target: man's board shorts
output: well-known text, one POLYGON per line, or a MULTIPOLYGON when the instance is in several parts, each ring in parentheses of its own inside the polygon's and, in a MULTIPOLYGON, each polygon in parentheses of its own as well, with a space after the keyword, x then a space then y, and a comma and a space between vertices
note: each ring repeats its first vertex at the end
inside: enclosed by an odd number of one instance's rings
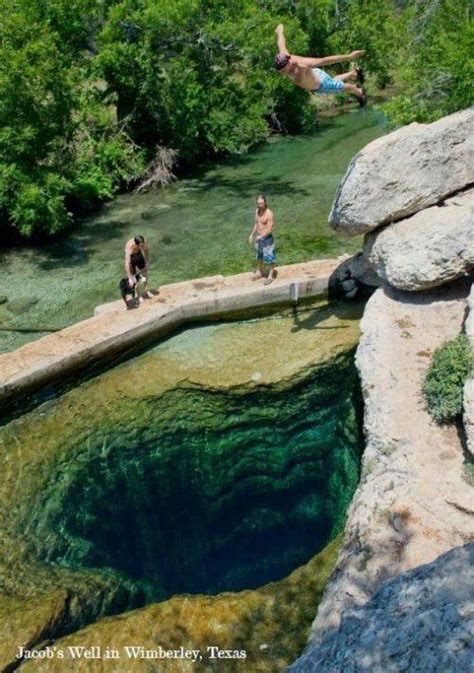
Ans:
POLYGON ((320 87, 313 90, 313 93, 318 94, 331 94, 343 91, 344 87, 344 82, 333 78, 328 74, 324 71, 318 68, 313 68, 312 70, 316 77, 320 82, 320 87))
POLYGON ((130 263, 134 273, 138 273, 136 272, 145 269, 146 263, 143 253, 139 251, 135 253, 132 253, 130 257, 130 263))
POLYGON ((273 236, 274 235, 270 234, 266 236, 256 240, 255 242, 256 258, 259 261, 263 261, 264 264, 273 264, 276 260, 274 240, 273 236))

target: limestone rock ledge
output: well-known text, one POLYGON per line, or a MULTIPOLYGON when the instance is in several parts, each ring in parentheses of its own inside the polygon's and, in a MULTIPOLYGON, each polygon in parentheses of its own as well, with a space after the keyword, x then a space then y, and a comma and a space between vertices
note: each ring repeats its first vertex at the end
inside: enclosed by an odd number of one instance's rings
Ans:
POLYGON ((423 209, 438 203, 447 197, 471 185, 474 181, 474 106, 443 118, 431 124, 410 124, 370 143, 353 158, 339 187, 329 218, 330 225, 341 233, 350 236, 368 232, 384 224, 407 217, 423 209))
POLYGON ((398 673, 402 671, 416 671, 420 673, 459 673, 470 670, 474 655, 471 630, 474 625, 474 542, 441 555, 433 562, 402 574, 386 583, 364 606, 346 613, 339 629, 321 645, 289 669, 293 673, 330 673, 353 670, 353 662, 357 661, 357 670, 361 673, 398 673))
POLYGON ((462 329, 470 283, 463 280, 436 290, 420 294, 405 293, 389 287, 377 289, 368 302, 361 325, 362 336, 357 353, 357 365, 361 376, 365 407, 364 421, 366 441, 361 482, 349 510, 343 545, 334 571, 328 583, 310 634, 308 651, 322 643, 339 625, 342 614, 365 603, 386 580, 402 572, 432 561, 441 554, 472 539, 474 512, 474 490, 463 478, 464 455, 461 440, 454 426, 439 426, 432 420, 425 407, 421 392, 422 384, 433 351, 446 341, 458 335, 462 329))

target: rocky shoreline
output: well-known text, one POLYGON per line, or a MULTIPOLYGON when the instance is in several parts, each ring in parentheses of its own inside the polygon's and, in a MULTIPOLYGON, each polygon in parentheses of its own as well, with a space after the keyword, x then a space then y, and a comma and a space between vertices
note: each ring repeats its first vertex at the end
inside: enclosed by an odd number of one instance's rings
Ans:
MULTIPOLYGON (((374 673, 404 670, 461 672, 463 657, 456 659, 456 649, 472 653, 472 645, 461 641, 443 650, 443 635, 448 626, 443 617, 448 602, 458 624, 467 624, 468 616, 459 597, 451 604, 441 590, 431 609, 441 637, 433 641, 428 633, 417 639, 416 649, 395 646, 400 632, 407 638, 410 610, 405 611, 398 630, 390 627, 390 610, 384 612, 377 629, 386 628, 383 642, 370 640, 372 604, 380 609, 380 596, 387 596, 400 576, 399 585, 414 583, 412 606, 423 599, 423 586, 416 583, 417 568, 431 562, 435 568, 449 567, 439 556, 473 540, 474 490, 466 470, 473 461, 467 449, 473 446, 473 380, 466 381, 464 395, 464 429, 454 425, 439 425, 430 417, 421 391, 433 351, 465 330, 474 346, 472 275, 474 260, 474 205, 472 185, 474 178, 474 109, 469 109, 428 125, 413 124, 372 143, 353 159, 337 193, 330 220, 333 227, 347 236, 366 232, 364 255, 345 263, 347 281, 362 285, 369 269, 379 277, 379 286, 367 303, 361 325, 361 339, 356 353, 364 399, 364 427, 366 442, 361 481, 348 513, 342 548, 315 618, 306 652, 287 670, 296 673, 346 671, 349 655, 362 658, 349 669, 374 673), (353 627, 367 618, 366 626, 353 627)), ((468 553, 454 550, 452 571, 467 578, 468 553)), ((472 583, 464 595, 465 601, 474 601, 472 583)))
MULTIPOLYGON (((460 282, 448 292, 444 290, 414 296, 389 288, 378 289, 367 304, 361 326, 362 337, 357 350, 357 364, 362 381, 366 443, 363 459, 361 482, 349 510, 343 542, 336 568, 328 583, 311 631, 309 653, 338 628, 341 618, 354 608, 363 605, 389 579, 407 570, 432 561, 441 554, 472 539, 474 507, 474 490, 463 478, 464 450, 457 428, 437 426, 424 407, 420 392, 431 354, 438 347, 461 332, 467 300, 468 284, 460 282)), ((292 671, 306 670, 296 663, 292 671)))

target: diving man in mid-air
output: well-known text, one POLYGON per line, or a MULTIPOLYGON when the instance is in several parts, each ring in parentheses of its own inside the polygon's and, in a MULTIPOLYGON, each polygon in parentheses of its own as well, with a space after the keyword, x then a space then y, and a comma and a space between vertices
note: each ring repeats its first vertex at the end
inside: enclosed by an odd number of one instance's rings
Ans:
POLYGON ((362 84, 364 80, 362 69, 358 67, 348 72, 332 77, 319 67, 356 59, 364 54, 366 50, 357 50, 345 55, 337 55, 318 58, 290 55, 286 46, 283 24, 279 24, 276 29, 277 40, 279 52, 275 58, 275 66, 277 70, 301 88, 315 93, 328 94, 344 92, 354 95, 358 100, 361 107, 366 105, 367 99, 364 90, 347 81, 352 79, 362 84))

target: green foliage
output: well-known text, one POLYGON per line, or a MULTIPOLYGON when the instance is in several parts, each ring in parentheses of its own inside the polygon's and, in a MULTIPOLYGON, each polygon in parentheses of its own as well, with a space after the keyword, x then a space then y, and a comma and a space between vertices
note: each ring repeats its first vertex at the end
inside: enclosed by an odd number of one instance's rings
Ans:
POLYGON ((346 4, 344 14, 340 19, 340 29, 336 31, 328 38, 328 45, 333 53, 345 53, 358 49, 367 49, 363 61, 365 72, 375 75, 377 85, 382 87, 391 82, 391 71, 393 67, 396 50, 394 46, 398 39, 397 33, 398 15, 396 4, 385 0, 353 0, 346 4))
POLYGON ((328 40, 342 25, 343 21, 343 17, 338 8, 338 4, 332 0, 302 0, 296 4, 296 12, 302 26, 308 36, 309 42, 309 50, 311 54, 320 55, 326 55, 328 47, 328 40))
MULTIPOLYGON (((159 146, 176 150, 181 170, 212 157, 243 154, 274 132, 302 133, 314 129, 315 111, 308 94, 294 86, 273 69, 273 59, 276 49, 275 26, 282 21, 291 53, 321 56, 365 48, 364 67, 373 81, 384 87, 395 76, 401 92, 385 108, 394 124, 431 120, 473 103, 473 33, 470 0, 422 0, 412 3, 391 0, 167 0, 0 0, 0 229, 15 229, 24 237, 54 234, 69 225, 75 213, 89 210, 124 187, 137 181, 159 146)), ((348 69, 346 64, 335 66, 336 70, 348 69)))
MULTIPOLYGON (((102 69, 102 75, 118 95, 120 117, 126 120, 135 140, 148 146, 163 144, 178 150, 181 164, 191 163, 204 157, 222 154, 241 154, 265 138, 269 132, 269 121, 273 120, 294 132, 305 130, 313 124, 306 96, 284 81, 273 69, 273 57, 275 50, 274 28, 281 18, 270 11, 262 12, 255 2, 236 0, 232 2, 213 2, 178 0, 172 4, 165 0, 143 0, 136 2, 124 0, 113 8, 101 34, 98 61, 102 69)), ((306 38, 296 20, 288 17, 285 23, 296 48, 306 49, 306 38)))
POLYGON ((58 230, 67 222, 67 214, 61 203, 63 190, 67 182, 57 171, 58 158, 62 148, 71 136, 72 130, 70 119, 74 95, 66 61, 56 45, 48 27, 35 24, 31 17, 16 8, 5 4, 0 15, 3 29, 0 64, 0 207, 26 235, 32 234, 37 218, 48 222, 48 229, 53 232, 58 230))
POLYGON ((470 486, 474 487, 474 462, 470 461, 471 462, 464 462, 463 467, 462 479, 470 486))
POLYGON ((74 178, 68 200, 78 210, 90 210, 97 206, 100 201, 111 198, 119 187, 135 180, 142 173, 145 163, 144 153, 131 140, 122 126, 117 122, 114 96, 104 93, 105 84, 98 81, 91 85, 82 87, 76 118, 76 130, 71 144, 72 150, 71 163, 69 169, 74 178))
POLYGON ((72 221, 68 203, 85 207, 111 194, 124 182, 138 176, 142 169, 140 155, 124 131, 120 130, 100 87, 92 78, 92 69, 84 53, 75 51, 86 42, 91 18, 89 12, 97 3, 91 0, 70 2, 55 0, 45 3, 34 0, 18 0, 14 3, 4 0, 0 4, 2 39, 0 43, 0 212, 2 227, 14 227, 24 236, 58 233, 72 221), (108 122, 103 124, 104 110, 108 110, 108 122))
POLYGON ((439 347, 435 352, 423 386, 423 391, 429 412, 438 423, 445 423, 451 421, 462 414, 464 384, 473 366, 473 355, 469 340, 466 335, 461 335, 439 347))
POLYGON ((404 46, 398 53, 397 67, 401 92, 383 107, 393 124, 405 124, 414 121, 429 122, 474 104, 474 27, 472 19, 473 7, 471 0, 441 0, 437 2, 421 2, 405 11, 403 31, 406 41, 404 46))

